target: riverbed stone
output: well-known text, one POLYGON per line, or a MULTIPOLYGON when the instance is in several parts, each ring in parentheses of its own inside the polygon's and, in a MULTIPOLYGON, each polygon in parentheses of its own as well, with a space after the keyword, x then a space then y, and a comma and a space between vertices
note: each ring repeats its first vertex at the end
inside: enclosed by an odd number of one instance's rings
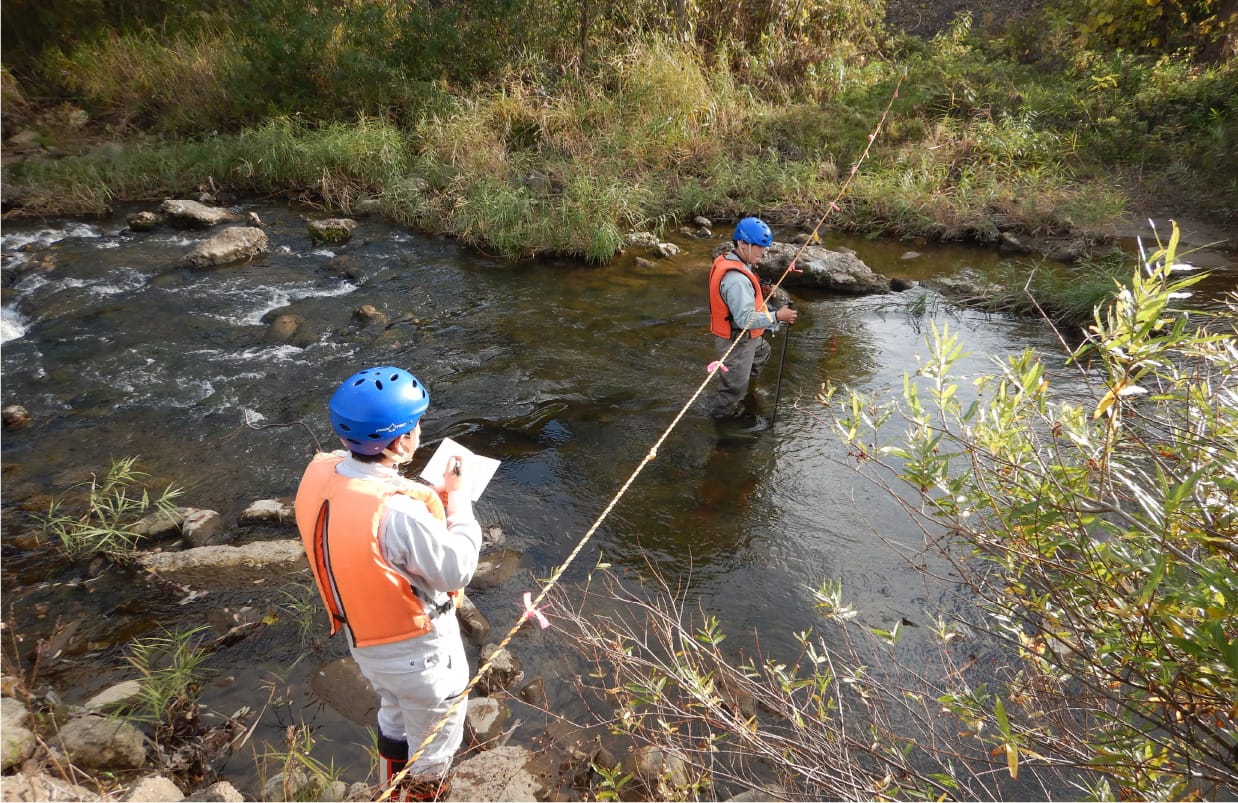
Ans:
POLYGON ((150 231, 156 228, 163 222, 164 218, 159 214, 148 210, 144 210, 131 215, 127 220, 128 225, 131 230, 137 232, 143 232, 150 231))
POLYGON ((256 542, 239 546, 205 546, 174 552, 142 553, 137 561, 146 569, 170 581, 213 591, 229 585, 248 585, 257 582, 276 582, 285 576, 304 571, 308 568, 303 545, 300 540, 276 540, 256 542))
POLYGON ((544 680, 540 677, 536 677, 521 689, 519 695, 522 700, 535 707, 545 709, 548 704, 544 680))
POLYGON ((965 269, 954 275, 937 277, 925 281, 925 285, 947 298, 963 303, 979 303, 997 296, 1001 291, 1001 286, 992 283, 976 272, 970 269, 965 269))
POLYGON ((457 613, 461 631, 463 635, 475 644, 482 644, 491 630, 491 624, 481 611, 466 594, 463 598, 457 613))
POLYGON ((195 228, 209 228, 223 222, 235 220, 236 216, 228 210, 210 206, 193 200, 168 199, 161 203, 159 210, 170 222, 177 225, 195 228))
POLYGON ((293 499, 290 497, 281 499, 267 499, 254 501, 238 515, 238 525, 254 525, 295 523, 295 515, 293 499))
POLYGON ((5 430, 14 431, 21 429, 30 424, 32 419, 30 414, 24 406, 15 404, 6 406, 0 411, 0 419, 5 430))
POLYGON ((194 801, 200 803, 242 803, 244 797, 230 782, 222 781, 193 792, 184 799, 188 801, 194 801))
POLYGON ((358 216, 368 216, 381 214, 383 210, 383 201, 379 198, 363 198, 354 203, 353 210, 358 216))
MULTIPOLYGON (((761 277, 772 280, 783 278, 782 288, 809 287, 847 295, 884 294, 890 292, 889 281, 886 277, 875 273, 853 253, 834 251, 815 245, 797 246, 791 244, 775 242, 756 267, 756 271, 761 277), (783 275, 793 259, 798 271, 783 275)), ((730 250, 730 243, 715 248, 714 254, 730 250)))
POLYGON ((179 535, 183 521, 192 508, 182 507, 178 507, 165 510, 158 510, 142 518, 130 528, 132 532, 140 537, 156 540, 173 536, 179 535))
POLYGON ((1014 234, 1010 232, 1003 232, 999 235, 998 242, 998 253, 1004 255, 1019 255, 1032 253, 1033 249, 1022 241, 1014 234))
POLYGON ((521 681, 524 675, 520 662, 509 650, 500 648, 497 644, 486 644, 480 652, 481 664, 490 664, 478 680, 476 687, 480 693, 487 696, 497 692, 509 690, 521 681))
POLYGON ((659 243, 658 238, 653 233, 641 231, 642 232, 631 232, 625 236, 625 242, 629 247, 652 248, 656 248, 659 243))
POLYGON ((378 706, 378 697, 369 681, 362 674, 356 661, 349 655, 336 661, 324 665, 310 677, 310 687, 315 696, 324 704, 350 721, 360 725, 372 725, 378 706))
POLYGON ((30 719, 29 711, 21 701, 11 697, 0 698, 0 766, 0 770, 7 772, 10 768, 20 764, 33 754, 36 746, 35 734, 27 727, 30 719))
POLYGON ((369 304, 365 304, 353 311, 352 316, 353 321, 363 326, 369 326, 371 325, 385 327, 389 324, 389 319, 387 315, 369 304))
POLYGON ((84 703, 83 707, 90 712, 109 713, 136 705, 142 695, 142 683, 137 679, 129 679, 113 685, 99 692, 84 703))
POLYGON ((465 721, 465 736, 467 743, 484 750, 492 746, 502 734, 503 730, 511 715, 510 707, 492 696, 469 699, 465 721))
POLYGON ((284 313, 276 316, 271 320, 264 335, 264 341, 268 343, 284 343, 292 341, 297 335, 304 323, 304 319, 299 315, 288 313, 284 313))
POLYGON ((186 544, 192 547, 202 547, 225 544, 231 539, 231 535, 227 532, 223 518, 217 511, 201 509, 191 509, 186 515, 182 524, 182 536, 186 544))
POLYGON ((308 228, 311 239, 314 243, 340 244, 348 242, 358 225, 355 220, 344 218, 332 218, 330 219, 316 220, 308 222, 308 228))
POLYGON ((0 777, 0 799, 8 801, 100 801, 101 797, 85 787, 64 780, 45 773, 40 772, 31 774, 21 773, 0 777))
POLYGON ((129 803, 161 803, 165 801, 172 803, 178 803, 184 799, 184 795, 173 781, 161 775, 151 775, 143 778, 133 785, 123 799, 129 803))
POLYGON ((56 740, 72 764, 84 770, 111 771, 139 769, 146 761, 146 745, 145 738, 141 731, 127 721, 117 718, 93 716, 88 715, 72 719, 60 728, 56 740))
POLYGON ((175 263, 176 267, 199 269, 229 264, 253 258, 269 252, 269 240, 267 234, 260 228, 249 226, 232 226, 223 229, 213 236, 201 242, 187 254, 175 263))
POLYGON ((550 789, 551 773, 544 761, 526 747, 506 745, 470 757, 458 763, 453 771, 451 788, 445 799, 449 801, 537 801, 546 799, 550 789))
POLYGON ((663 800, 675 799, 681 795, 674 794, 676 790, 685 789, 690 782, 687 763, 681 758, 652 745, 642 745, 632 753, 624 757, 621 763, 624 771, 634 776, 654 799, 663 800))
POLYGON ((665 259, 673 258, 677 256, 681 253, 681 249, 676 244, 668 242, 661 242, 655 247, 654 252, 657 257, 665 259))
POLYGON ((480 556, 470 587, 484 590, 500 587, 518 571, 521 554, 516 551, 508 549, 503 549, 480 556))
POLYGON ((262 799, 268 801, 339 801, 344 799, 348 789, 347 784, 341 781, 317 777, 298 765, 277 774, 269 779, 264 786, 262 799))

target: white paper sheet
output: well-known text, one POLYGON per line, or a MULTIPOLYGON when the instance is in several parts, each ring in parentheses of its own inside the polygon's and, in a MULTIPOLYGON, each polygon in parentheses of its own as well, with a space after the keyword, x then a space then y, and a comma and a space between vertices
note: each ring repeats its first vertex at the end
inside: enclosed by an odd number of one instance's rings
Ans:
POLYGON ((444 438, 420 474, 423 479, 437 487, 441 486, 445 471, 451 458, 459 456, 462 460, 462 476, 465 481, 465 488, 469 493, 470 499, 475 502, 479 499, 501 463, 500 460, 479 455, 450 438, 444 438))

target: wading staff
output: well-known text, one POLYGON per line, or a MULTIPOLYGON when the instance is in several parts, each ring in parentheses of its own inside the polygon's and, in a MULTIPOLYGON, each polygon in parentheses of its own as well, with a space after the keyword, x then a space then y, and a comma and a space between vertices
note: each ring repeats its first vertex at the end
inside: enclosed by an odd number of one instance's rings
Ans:
MULTIPOLYGON (((775 422, 778 409, 784 362, 792 324, 786 321, 785 325, 787 329, 784 335, 783 344, 780 357, 778 373, 776 383, 776 389, 774 402, 769 424, 771 429, 775 422)), ((787 302, 786 307, 793 308, 793 303, 787 302)))

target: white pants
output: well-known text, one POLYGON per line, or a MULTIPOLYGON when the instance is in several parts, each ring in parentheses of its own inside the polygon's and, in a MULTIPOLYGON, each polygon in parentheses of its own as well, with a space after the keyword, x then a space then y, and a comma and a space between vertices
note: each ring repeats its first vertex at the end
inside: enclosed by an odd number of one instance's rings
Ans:
POLYGON ((448 772, 455 753, 462 744, 467 701, 462 702, 440 727, 444 716, 467 686, 470 677, 467 659, 454 613, 436 618, 436 633, 398 644, 351 650, 363 674, 381 698, 377 717, 380 733, 390 739, 408 741, 410 759, 414 756, 433 729, 438 727, 433 739, 413 765, 407 777, 415 779, 438 780, 448 772), (393 652, 402 646, 406 660, 393 660, 393 652))

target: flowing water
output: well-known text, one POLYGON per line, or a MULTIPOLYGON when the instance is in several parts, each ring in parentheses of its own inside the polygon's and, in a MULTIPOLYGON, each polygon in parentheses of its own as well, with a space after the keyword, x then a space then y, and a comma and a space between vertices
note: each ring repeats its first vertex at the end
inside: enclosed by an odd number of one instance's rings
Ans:
MULTIPOLYGON (((696 390, 714 356, 706 327, 704 283, 713 241, 680 241, 682 255, 641 267, 629 255, 603 267, 553 260, 513 264, 367 218, 345 246, 313 246, 300 210, 256 204, 271 240, 271 255, 251 263, 198 271, 171 267, 203 235, 166 228, 141 234, 124 231, 125 208, 108 220, 5 224, 4 264, 22 278, 4 291, 3 404, 27 407, 33 423, 3 436, 5 616, 30 659, 32 646, 67 621, 78 622, 78 652, 49 663, 45 675, 72 684, 65 698, 77 702, 125 676, 122 647, 131 638, 201 623, 212 606, 271 605, 279 588, 219 589, 191 601, 151 591, 137 578, 101 578, 54 559, 50 547, 31 545, 29 510, 117 458, 135 455, 156 481, 185 487, 181 504, 217 510, 231 520, 254 499, 290 495, 317 444, 334 448, 324 404, 340 380, 361 368, 386 363, 409 369, 430 388, 432 404, 423 421, 424 458, 443 435, 504 462, 476 508, 482 525, 502 528, 506 547, 522 553, 521 572, 504 587, 474 596, 500 635, 512 624, 521 596, 561 563, 696 390), (268 341, 268 320, 273 313, 296 313, 305 323, 289 343, 268 341), (367 303, 389 317, 387 328, 358 325, 352 313, 367 303)), ((924 625, 924 611, 946 601, 953 589, 925 586, 913 569, 921 536, 883 492, 857 478, 813 398, 824 381, 846 384, 885 399, 901 394, 904 373, 916 370, 930 322, 947 323, 963 336, 966 374, 987 370, 991 359, 1030 347, 1054 353, 1057 341, 1043 323, 948 310, 932 292, 919 287, 905 293, 857 298, 795 293, 800 319, 793 331, 772 341, 774 355, 759 384, 768 412, 780 370, 783 378, 776 426, 753 441, 720 441, 700 396, 604 523, 564 581, 569 584, 600 559, 640 573, 654 566, 739 639, 756 631, 767 654, 792 651, 792 634, 816 623, 810 589, 837 579, 867 622, 884 627, 902 618, 924 625)), ((364 778, 367 737, 362 726, 315 702, 305 680, 320 663, 346 653, 339 643, 307 660, 291 629, 274 627, 215 656, 203 701, 223 713, 265 702, 276 676, 287 690, 286 706, 269 710, 253 741, 281 744, 281 727, 301 718, 315 725, 321 748, 350 781, 364 778)), ((828 247, 849 246, 879 274, 914 279, 999 267, 992 250, 930 247, 916 260, 902 260, 906 243, 831 240, 828 247)), ((529 677, 543 675, 552 706, 571 706, 572 692, 559 678, 579 669, 565 647, 548 632, 523 635, 513 646, 529 677)), ((236 756, 226 774, 248 775, 236 756)))

